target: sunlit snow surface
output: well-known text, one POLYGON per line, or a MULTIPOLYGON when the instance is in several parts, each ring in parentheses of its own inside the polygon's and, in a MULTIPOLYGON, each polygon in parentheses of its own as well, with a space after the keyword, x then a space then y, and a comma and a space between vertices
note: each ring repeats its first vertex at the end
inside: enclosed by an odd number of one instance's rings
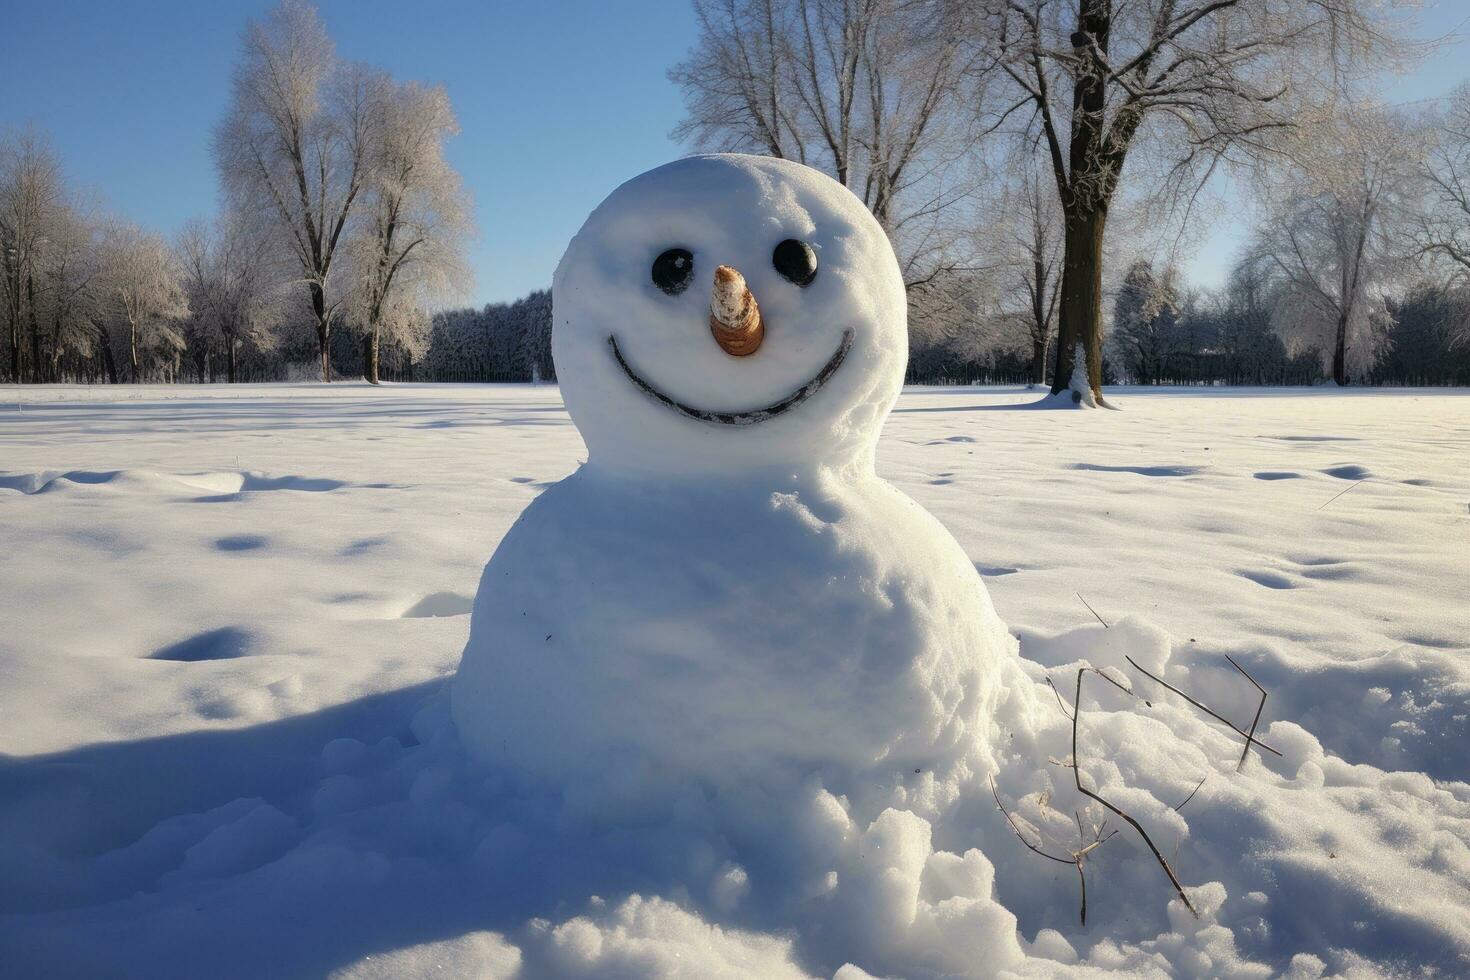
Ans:
POLYGON ((902 397, 880 444, 879 472, 938 516, 969 553, 1021 647, 1032 683, 1004 754, 998 792, 1025 831, 1056 852, 1076 847, 1069 724, 1045 677, 1071 702, 1079 661, 1118 670, 1151 705, 1137 704, 1089 674, 1078 750, 1085 780, 1141 821, 1176 867, 1202 916, 1191 917, 1130 827, 1089 856, 1087 927, 1078 925, 1077 871, 1026 851, 997 810, 987 782, 942 782, 925 772, 839 800, 814 775, 765 799, 729 799, 697 786, 661 820, 589 812, 520 787, 514 774, 467 771, 444 713, 443 685, 459 660, 480 569, 522 507, 583 457, 555 387, 0 388, 0 975, 20 977, 807 976, 1062 975, 1082 967, 1144 975, 1308 977, 1470 967, 1470 394, 1451 392, 1118 391, 1123 413, 1024 410, 1037 395, 1012 389, 911 390, 902 397), (1247 727, 1257 701, 1227 652, 1269 688, 1261 734, 1283 757, 1254 754, 1237 775, 1241 740, 1133 670, 1124 655, 1247 727))

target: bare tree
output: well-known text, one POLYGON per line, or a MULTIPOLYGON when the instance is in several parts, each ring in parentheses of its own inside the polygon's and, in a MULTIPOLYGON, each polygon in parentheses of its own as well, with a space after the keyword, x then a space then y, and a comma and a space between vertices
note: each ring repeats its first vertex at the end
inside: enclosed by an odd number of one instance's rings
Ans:
POLYGON ((1470 82, 1455 88, 1440 110, 1427 114, 1420 127, 1419 135, 1425 142, 1425 152, 1417 167, 1422 194, 1412 217, 1413 234, 1419 256, 1441 260, 1461 279, 1470 278, 1470 82))
POLYGON ((142 354, 146 349, 159 348, 175 351, 182 349, 182 342, 174 328, 174 321, 186 315, 188 310, 173 252, 161 237, 123 222, 117 222, 107 229, 103 238, 100 276, 104 298, 115 322, 126 327, 130 371, 128 380, 137 382, 143 379, 142 354))
POLYGON ((237 211, 227 211, 211 225, 196 221, 185 226, 176 248, 192 315, 200 321, 203 336, 217 339, 224 350, 228 383, 237 382, 237 358, 241 344, 249 342, 262 349, 271 346, 271 330, 279 321, 281 311, 269 253, 269 239, 249 218, 237 211))
POLYGON ((458 175, 444 156, 444 142, 459 130, 445 89, 390 82, 379 102, 374 141, 363 191, 363 219, 349 243, 352 267, 351 304, 362 329, 365 376, 370 383, 378 384, 380 336, 386 331, 401 342, 417 337, 428 324, 421 311, 430 299, 465 289, 470 278, 463 259, 463 246, 470 228, 469 201, 458 175))
POLYGON ((1134 383, 1155 384, 1161 380, 1165 365, 1178 339, 1175 335, 1180 316, 1181 300, 1177 267, 1169 266, 1157 275, 1151 261, 1141 258, 1130 267, 1114 297, 1112 344, 1120 352, 1134 383))
POLYGON ((703 148, 751 151, 792 159, 823 170, 858 194, 895 241, 908 285, 923 285, 963 271, 965 263, 951 255, 959 223, 947 223, 971 189, 966 176, 970 145, 955 112, 972 54, 950 31, 946 5, 938 0, 693 0, 701 31, 691 56, 673 68, 669 77, 683 89, 687 114, 673 135, 703 148))
POLYGON ((700 26, 699 38, 690 58, 671 69, 669 76, 684 92, 688 117, 675 129, 674 137, 701 145, 750 151, 806 162, 806 146, 798 131, 789 85, 794 73, 790 5, 786 0, 694 0, 694 10, 700 26))
POLYGON ((1295 154, 1303 163, 1287 198, 1267 215, 1257 234, 1254 250, 1273 266, 1286 287, 1282 294, 1281 328, 1287 336, 1323 338, 1322 347, 1331 352, 1331 376, 1338 385, 1349 383, 1351 353, 1356 355, 1358 373, 1371 366, 1372 350, 1370 316, 1384 305, 1376 292, 1395 275, 1407 251, 1403 237, 1404 212, 1400 196, 1413 175, 1415 146, 1408 129, 1399 120, 1367 107, 1359 107, 1313 130, 1308 146, 1300 147, 1295 154))
POLYGON ((1031 380, 1038 385, 1045 382, 1047 356, 1053 335, 1059 290, 1062 253, 1062 216, 1054 185, 1025 157, 1014 161, 1012 184, 999 203, 1005 217, 1002 245, 1011 260, 1006 278, 1009 290, 1025 311, 1025 325, 1031 349, 1031 380))
POLYGON ((1215 298, 1213 312, 1218 326, 1216 345, 1224 359, 1225 379, 1228 384, 1265 383, 1283 366, 1286 356, 1283 342, 1274 329, 1272 311, 1278 304, 1279 278, 1273 275, 1273 264, 1265 257, 1247 252, 1231 268, 1228 279, 1215 298))
POLYGON ((215 159, 232 206, 245 213, 269 213, 282 247, 291 253, 307 291, 316 331, 324 381, 332 379, 329 349, 332 324, 342 300, 334 275, 335 260, 362 193, 372 141, 372 124, 386 79, 380 72, 340 62, 314 8, 301 0, 284 0, 260 22, 251 23, 244 34, 242 58, 236 69, 230 107, 214 138, 215 159))
POLYGON ((49 224, 49 240, 41 255, 40 277, 45 284, 40 317, 46 336, 47 357, 40 367, 41 381, 61 381, 61 360, 68 351, 86 355, 92 352, 97 333, 96 323, 100 314, 101 291, 99 285, 102 268, 98 227, 91 215, 70 205, 57 210, 49 224))
POLYGON ((1078 404, 1101 405, 1103 244, 1109 211, 1121 185, 1125 164, 1145 143, 1163 160, 1165 198, 1188 199, 1223 160, 1267 155, 1332 75, 1331 69, 1353 60, 1359 68, 1390 46, 1394 27, 1372 0, 1318 0, 1296 3, 1273 0, 1074 0, 989 0, 956 3, 973 36, 995 39, 995 70, 1011 84, 1011 93, 994 108, 992 126, 1017 125, 1044 148, 1066 221, 1054 394, 1069 390, 1078 404))
POLYGON ((64 204, 64 190, 59 163, 47 140, 32 128, 0 144, 0 270, 3 276, 11 380, 23 381, 23 365, 32 381, 38 381, 41 368, 39 313, 37 303, 38 278, 41 253, 49 245, 50 228, 64 204), (30 344, 28 356, 25 350, 27 325, 30 344))

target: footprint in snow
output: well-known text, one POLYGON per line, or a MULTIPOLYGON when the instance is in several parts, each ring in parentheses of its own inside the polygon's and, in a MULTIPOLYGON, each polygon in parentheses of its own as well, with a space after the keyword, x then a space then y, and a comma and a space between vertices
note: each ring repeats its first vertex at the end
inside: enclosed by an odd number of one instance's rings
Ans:
POLYGON ((266 546, 268 539, 262 535, 245 534, 222 537, 214 542, 215 550, 229 552, 237 552, 257 550, 266 546))
POLYGON ((1285 576, 1274 572, 1263 570, 1237 570, 1235 574, 1264 587, 1276 590, 1285 590, 1297 588, 1297 584, 1285 576))
POLYGON ((1192 475, 1201 471, 1202 467, 1182 465, 1168 466, 1131 466, 1123 465, 1117 466, 1086 463, 1074 463, 1069 467, 1074 470, 1116 473, 1130 473, 1138 475, 1154 477, 1180 477, 1192 475))
POLYGON ((250 655, 255 641, 249 632, 236 627, 224 627, 206 631, 162 648, 149 655, 148 659, 189 663, 233 659, 250 655))
POLYGON ((1340 565, 1345 563, 1344 559, 1316 556, 1287 556, 1288 560, 1298 565, 1311 567, 1315 566, 1334 565, 1340 565))
POLYGON ((1368 478, 1371 474, 1367 468, 1356 464, 1344 464, 1319 471, 1327 475, 1346 480, 1360 480, 1368 478))

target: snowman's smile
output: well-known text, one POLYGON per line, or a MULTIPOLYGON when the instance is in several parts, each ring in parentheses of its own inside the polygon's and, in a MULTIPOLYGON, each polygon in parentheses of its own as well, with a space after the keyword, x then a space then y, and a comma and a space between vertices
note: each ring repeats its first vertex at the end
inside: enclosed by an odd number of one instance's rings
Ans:
POLYGON ((608 343, 614 358, 626 376, 635 387, 679 414, 695 420, 715 424, 740 426, 756 424, 776 417, 803 403, 819 390, 834 374, 848 355, 854 340, 854 331, 848 328, 843 334, 837 350, 816 374, 790 394, 766 406, 736 412, 707 410, 685 404, 667 395, 637 373, 628 363, 620 350, 615 336, 608 336, 608 343))

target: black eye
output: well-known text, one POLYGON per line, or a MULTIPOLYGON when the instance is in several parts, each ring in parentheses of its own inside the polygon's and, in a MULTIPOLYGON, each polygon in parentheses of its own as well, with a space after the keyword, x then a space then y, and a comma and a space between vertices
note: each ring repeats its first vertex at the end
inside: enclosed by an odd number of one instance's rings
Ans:
POLYGON ((801 287, 807 286, 815 279, 818 269, 817 255, 810 245, 802 241, 794 239, 788 239, 779 243, 774 250, 772 258, 776 271, 789 281, 801 287))
POLYGON ((684 291, 692 279, 694 267, 692 252, 681 248, 673 248, 665 251, 656 258, 651 268, 651 277, 654 284, 667 295, 676 295, 684 291))

